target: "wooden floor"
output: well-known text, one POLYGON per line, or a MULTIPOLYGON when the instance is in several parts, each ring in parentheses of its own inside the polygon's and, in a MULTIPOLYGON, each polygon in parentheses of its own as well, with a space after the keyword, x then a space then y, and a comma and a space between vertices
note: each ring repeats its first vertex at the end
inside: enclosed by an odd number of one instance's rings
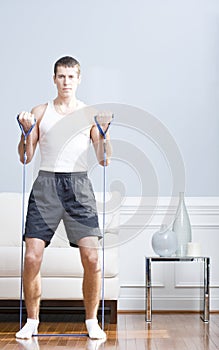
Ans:
MULTIPOLYGON (((33 340, 17 342, 14 336, 19 326, 17 322, 0 322, 0 349, 9 350, 58 350, 77 349, 94 350, 101 349, 114 350, 118 349, 125 350, 142 350, 146 349, 151 350, 214 350, 219 349, 219 314, 211 314, 210 318, 210 322, 206 324, 202 322, 198 314, 154 314, 152 324, 150 325, 146 324, 144 318, 144 314, 119 314, 117 325, 104 324, 107 335, 107 340, 103 345, 96 341, 92 341, 86 337, 58 337, 54 336, 38 337, 34 337, 33 340)), ((83 322, 51 322, 45 321, 40 324, 39 333, 83 333, 85 330, 83 322)))

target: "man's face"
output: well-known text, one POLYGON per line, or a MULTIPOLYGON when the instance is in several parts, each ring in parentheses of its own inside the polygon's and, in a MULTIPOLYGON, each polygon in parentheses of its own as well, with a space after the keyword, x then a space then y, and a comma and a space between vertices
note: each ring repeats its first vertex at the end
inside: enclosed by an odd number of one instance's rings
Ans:
POLYGON ((58 65, 56 74, 54 77, 54 83, 55 83, 57 87, 58 93, 60 96, 65 97, 71 96, 75 94, 77 87, 80 82, 80 78, 78 68, 77 66, 73 67, 69 67, 59 66, 58 65))

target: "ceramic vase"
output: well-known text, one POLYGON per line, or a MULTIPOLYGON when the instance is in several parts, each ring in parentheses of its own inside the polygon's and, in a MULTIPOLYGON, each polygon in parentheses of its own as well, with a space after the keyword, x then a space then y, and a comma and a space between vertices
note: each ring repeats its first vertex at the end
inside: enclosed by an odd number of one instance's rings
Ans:
POLYGON ((168 229, 167 225, 161 225, 161 226, 160 230, 154 233, 152 237, 152 246, 155 253, 162 257, 170 257, 174 254, 175 254, 177 247, 177 238, 176 233, 168 229))
POLYGON ((187 246, 190 241, 191 243, 192 237, 191 230, 191 226, 189 217, 185 203, 184 196, 184 192, 180 192, 179 195, 179 200, 178 207, 176 213, 175 219, 173 223, 173 231, 176 233, 178 242, 178 246, 176 251, 176 255, 179 256, 186 256, 187 254, 187 246))

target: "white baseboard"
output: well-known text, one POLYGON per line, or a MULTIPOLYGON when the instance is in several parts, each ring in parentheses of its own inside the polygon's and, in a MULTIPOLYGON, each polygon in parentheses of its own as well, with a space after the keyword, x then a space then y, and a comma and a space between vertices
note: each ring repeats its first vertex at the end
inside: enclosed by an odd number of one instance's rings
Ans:
MULTIPOLYGON (((153 299, 152 310, 161 311, 175 311, 173 310, 182 311, 199 311, 201 308, 201 302, 199 298, 176 298, 172 299, 168 298, 157 298, 157 297, 153 299)), ((134 311, 132 310, 141 311, 145 310, 145 298, 119 298, 118 309, 120 311, 134 311)), ((210 303, 210 311, 219 311, 219 298, 211 298, 210 303)))

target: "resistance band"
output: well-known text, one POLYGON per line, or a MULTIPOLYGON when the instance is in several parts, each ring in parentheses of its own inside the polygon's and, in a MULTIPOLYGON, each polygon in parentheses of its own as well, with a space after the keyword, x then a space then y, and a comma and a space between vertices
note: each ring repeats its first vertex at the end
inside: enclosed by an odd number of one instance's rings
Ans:
MULTIPOLYGON (((22 305, 23 285, 23 270, 24 250, 24 246, 23 237, 25 233, 25 204, 26 182, 26 166, 27 162, 26 145, 27 138, 30 134, 36 124, 36 120, 34 120, 34 122, 30 128, 26 133, 19 119, 19 115, 18 114, 17 119, 17 120, 24 138, 24 151, 23 158, 24 156, 23 163, 23 170, 22 191, 22 227, 21 248, 21 264, 20 262, 21 267, 20 276, 21 276, 20 285, 20 318, 19 316, 20 322, 20 330, 22 327, 22 305)), ((36 334, 32 336, 36 336, 39 337, 48 336, 56 336, 77 337, 86 337, 89 335, 85 334, 73 334, 69 333, 71 334, 36 334)))
MULTIPOLYGON (((103 169, 103 214, 102 212, 103 217, 102 232, 103 232, 102 245, 102 328, 104 331, 104 310, 105 304, 104 306, 105 298, 104 278, 105 268, 105 226, 106 206, 106 162, 107 158, 106 153, 106 135, 108 130, 111 123, 112 122, 107 122, 107 117, 105 117, 106 119, 106 124, 109 124, 104 132, 99 123, 103 121, 104 117, 100 117, 100 122, 98 117, 99 116, 95 116, 94 118, 98 129, 103 138, 103 162, 104 160, 103 169)), ((114 117, 112 113, 112 121, 114 117)))
POLYGON ((20 283, 20 318, 19 316, 20 322, 20 330, 22 326, 22 304, 23 284, 23 265, 24 247, 23 238, 25 231, 25 220, 24 216, 25 210, 25 202, 26 182, 26 165, 27 161, 26 146, 27 137, 29 136, 34 127, 36 123, 36 121, 34 118, 34 122, 28 131, 26 133, 19 119, 19 114, 17 117, 18 124, 24 137, 24 142, 23 146, 24 150, 23 158, 24 156, 23 163, 23 169, 22 190, 22 221, 21 248, 21 252, 20 273, 21 278, 20 283))
POLYGON ((88 334, 83 333, 79 334, 81 333, 76 334, 78 333, 71 334, 73 333, 66 333, 60 334, 56 333, 46 334, 41 333, 37 334, 34 334, 33 337, 88 337, 88 334))
MULTIPOLYGON (((24 142, 23 146, 24 150, 23 158, 24 156, 23 163, 22 196, 22 226, 21 249, 21 261, 20 274, 21 278, 20 283, 20 330, 22 327, 22 306, 23 284, 23 270, 24 246, 23 237, 25 233, 25 204, 26 182, 26 166, 27 162, 26 145, 27 138, 30 134, 36 124, 36 119, 30 128, 26 133, 19 119, 19 114, 17 118, 18 123, 24 138, 24 142)), ((111 121, 108 125, 107 128, 104 132, 98 121, 98 117, 96 115, 94 119, 100 133, 104 138, 103 147, 104 163, 103 170, 104 168, 103 175, 103 229, 102 252, 102 328, 104 331, 104 273, 105 269, 104 262, 105 258, 104 249, 105 241, 104 243, 105 225, 106 199, 106 158, 107 160, 106 153, 106 134, 109 128, 111 121)), ((79 337, 87 337, 87 334, 68 334, 62 333, 64 334, 39 334, 33 335, 39 337, 54 336, 79 337)), ((112 120, 114 117, 112 114, 112 120)))

